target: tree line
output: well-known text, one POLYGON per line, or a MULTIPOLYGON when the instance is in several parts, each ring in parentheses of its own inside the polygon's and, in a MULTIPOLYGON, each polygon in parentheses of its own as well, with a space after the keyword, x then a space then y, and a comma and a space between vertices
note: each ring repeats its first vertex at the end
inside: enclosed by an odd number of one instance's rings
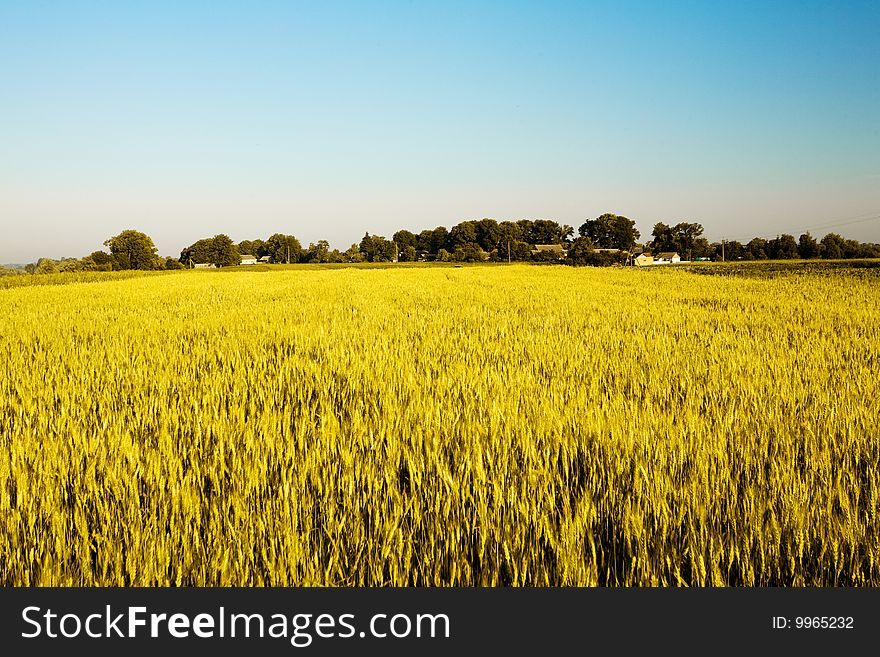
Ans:
POLYGON ((82 258, 55 260, 44 258, 24 268, 29 273, 52 273, 68 271, 103 271, 137 269, 178 269, 197 264, 211 264, 219 267, 238 265, 243 254, 277 263, 332 263, 433 261, 450 262, 511 262, 534 261, 563 263, 576 266, 624 264, 634 251, 677 252, 683 260, 833 259, 880 258, 880 244, 864 243, 829 232, 820 241, 807 232, 797 238, 787 233, 772 239, 754 238, 744 244, 737 241, 710 242, 703 234, 703 225, 693 222, 655 223, 650 240, 642 242, 635 221, 621 215, 607 213, 583 223, 578 229, 548 219, 508 221, 488 219, 462 221, 450 229, 440 226, 415 233, 404 229, 396 231, 391 238, 366 233, 360 242, 343 251, 332 249, 326 240, 310 243, 306 249, 294 235, 277 233, 266 238, 234 242, 228 235, 220 234, 198 240, 181 251, 179 258, 160 257, 151 237, 139 231, 127 229, 103 242, 108 251, 96 251, 82 258), (559 247, 537 249, 538 244, 559 247))

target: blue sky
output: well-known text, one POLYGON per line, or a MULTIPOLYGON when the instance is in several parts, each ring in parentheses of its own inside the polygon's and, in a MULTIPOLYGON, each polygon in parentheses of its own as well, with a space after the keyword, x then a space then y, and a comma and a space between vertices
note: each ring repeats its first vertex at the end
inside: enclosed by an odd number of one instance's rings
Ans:
POLYGON ((399 228, 422 229, 472 219, 549 218, 575 226, 608 210, 634 218, 645 239, 655 222, 700 221, 712 239, 834 230, 858 239, 880 241, 880 187, 880 3, 874 2, 161 2, 49 2, 0 0, 0 263, 87 254, 111 235, 131 226, 151 234, 163 255, 174 255, 196 239, 224 231, 236 240, 284 232, 297 235, 304 244, 324 238, 343 250, 367 231, 388 236, 399 228))

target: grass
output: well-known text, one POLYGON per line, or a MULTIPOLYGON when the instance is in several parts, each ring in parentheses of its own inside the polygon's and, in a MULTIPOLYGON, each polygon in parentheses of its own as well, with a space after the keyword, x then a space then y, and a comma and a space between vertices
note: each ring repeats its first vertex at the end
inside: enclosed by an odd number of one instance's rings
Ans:
POLYGON ((275 268, 269 271, 194 272, 0 290, 0 583, 7 585, 615 585, 880 586, 880 440, 876 431, 880 334, 876 317, 880 288, 857 269, 765 277, 696 275, 682 266, 651 270, 511 266, 507 267, 275 268))

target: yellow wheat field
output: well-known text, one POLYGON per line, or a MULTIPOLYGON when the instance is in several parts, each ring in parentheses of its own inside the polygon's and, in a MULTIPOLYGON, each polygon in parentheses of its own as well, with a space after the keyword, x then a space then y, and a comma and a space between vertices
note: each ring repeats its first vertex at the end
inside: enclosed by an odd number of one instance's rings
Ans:
POLYGON ((681 270, 648 271, 514 266, 453 269, 315 270, 222 273, 186 272, 166 276, 0 290, 0 584, 15 585, 880 585, 880 440, 878 436, 880 279, 835 273, 756 278, 695 275, 681 270))

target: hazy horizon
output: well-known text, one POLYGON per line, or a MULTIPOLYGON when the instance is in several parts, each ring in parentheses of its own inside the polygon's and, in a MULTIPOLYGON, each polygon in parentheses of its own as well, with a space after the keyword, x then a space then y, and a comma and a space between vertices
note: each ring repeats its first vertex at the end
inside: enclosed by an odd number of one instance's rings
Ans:
POLYGON ((880 242, 880 4, 789 2, 711 6, 703 3, 510 3, 332 2, 313 5, 278 2, 159 2, 142 7, 79 1, 56 6, 6 2, 0 5, 0 79, 6 94, 0 109, 0 263, 27 263, 42 257, 81 257, 127 227, 150 234, 162 255, 171 255, 200 238, 224 232, 237 241, 283 232, 296 235, 304 246, 323 238, 342 251, 364 235, 453 225, 467 219, 551 219, 574 226, 609 211, 633 218, 645 241, 655 222, 699 221, 710 240, 835 232, 861 241, 880 242))

